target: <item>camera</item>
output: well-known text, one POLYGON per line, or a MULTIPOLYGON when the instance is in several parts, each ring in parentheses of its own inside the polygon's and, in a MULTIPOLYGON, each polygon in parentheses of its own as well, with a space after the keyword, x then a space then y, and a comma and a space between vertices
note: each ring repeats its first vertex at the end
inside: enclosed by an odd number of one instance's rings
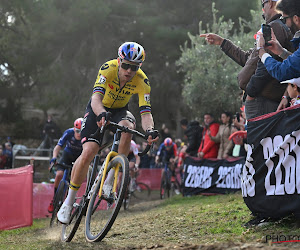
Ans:
POLYGON ((271 39, 272 38, 271 35, 271 27, 270 25, 262 24, 262 30, 263 36, 265 40, 265 46, 272 46, 270 45, 272 44, 268 43, 271 39))

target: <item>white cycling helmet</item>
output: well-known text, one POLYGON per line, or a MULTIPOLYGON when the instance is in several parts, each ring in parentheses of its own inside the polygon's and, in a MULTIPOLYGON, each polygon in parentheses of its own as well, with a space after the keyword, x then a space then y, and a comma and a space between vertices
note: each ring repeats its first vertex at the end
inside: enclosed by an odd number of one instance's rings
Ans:
POLYGON ((139 44, 135 42, 125 42, 119 47, 118 52, 118 56, 122 59, 132 62, 137 63, 142 63, 145 59, 145 52, 143 47, 139 44))

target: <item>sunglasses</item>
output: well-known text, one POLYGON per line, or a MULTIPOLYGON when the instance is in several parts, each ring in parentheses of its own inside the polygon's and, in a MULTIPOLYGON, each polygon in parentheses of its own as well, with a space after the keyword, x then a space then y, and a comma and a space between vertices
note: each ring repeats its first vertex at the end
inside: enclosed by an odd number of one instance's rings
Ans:
POLYGON ((265 3, 269 2, 267 1, 266 1, 262 3, 262 8, 264 8, 265 3))
POLYGON ((121 63, 121 68, 125 70, 128 70, 129 68, 133 71, 137 71, 138 70, 140 66, 138 65, 129 64, 125 63, 121 63))
POLYGON ((281 16, 280 19, 285 25, 286 23, 287 18, 290 18, 294 16, 281 16))
POLYGON ((79 129, 75 128, 75 132, 77 133, 81 133, 81 129, 79 129))

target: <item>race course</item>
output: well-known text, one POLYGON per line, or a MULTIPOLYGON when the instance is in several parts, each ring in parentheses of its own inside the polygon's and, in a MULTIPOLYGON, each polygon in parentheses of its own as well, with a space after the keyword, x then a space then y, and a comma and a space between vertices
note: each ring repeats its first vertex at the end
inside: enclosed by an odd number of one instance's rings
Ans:
POLYGON ((234 194, 211 196, 205 196, 183 197, 179 195, 168 200, 154 199, 150 201, 134 204, 127 212, 122 208, 115 223, 109 233, 100 243, 87 243, 84 236, 84 223, 82 222, 73 240, 69 243, 60 242, 60 225, 49 228, 49 219, 34 220, 33 226, 9 231, 0 231, 0 249, 115 249, 288 249, 300 247, 300 242, 275 244, 270 242, 266 242, 266 235, 300 235, 300 229, 292 219, 285 219, 275 223, 255 228, 247 228, 242 226, 253 217, 244 203, 240 192, 234 194))

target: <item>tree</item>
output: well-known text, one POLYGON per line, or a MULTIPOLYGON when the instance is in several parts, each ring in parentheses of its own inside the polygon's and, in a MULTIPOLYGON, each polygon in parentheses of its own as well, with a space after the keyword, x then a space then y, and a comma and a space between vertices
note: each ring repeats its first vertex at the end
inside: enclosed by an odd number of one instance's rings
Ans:
MULTIPOLYGON (((237 82, 237 77, 240 67, 215 46, 211 46, 207 45, 204 38, 200 38, 198 35, 194 36, 189 34, 191 46, 189 47, 187 41, 182 48, 182 56, 176 63, 185 74, 183 89, 183 94, 184 100, 194 113, 203 118, 204 113, 209 112, 218 117, 222 111, 236 111, 241 104, 238 95, 239 90, 237 82)), ((206 31, 202 27, 202 21, 199 25, 199 33, 215 33, 225 38, 229 38, 237 45, 247 50, 253 47, 255 42, 253 35, 258 31, 259 27, 262 22, 259 11, 251 11, 252 20, 248 22, 242 19, 239 22, 239 31, 233 31, 233 22, 230 20, 225 22, 223 16, 217 19, 217 11, 212 3, 213 21, 211 26, 207 25, 206 31), (251 31, 245 34, 245 28, 247 28, 251 31)))

